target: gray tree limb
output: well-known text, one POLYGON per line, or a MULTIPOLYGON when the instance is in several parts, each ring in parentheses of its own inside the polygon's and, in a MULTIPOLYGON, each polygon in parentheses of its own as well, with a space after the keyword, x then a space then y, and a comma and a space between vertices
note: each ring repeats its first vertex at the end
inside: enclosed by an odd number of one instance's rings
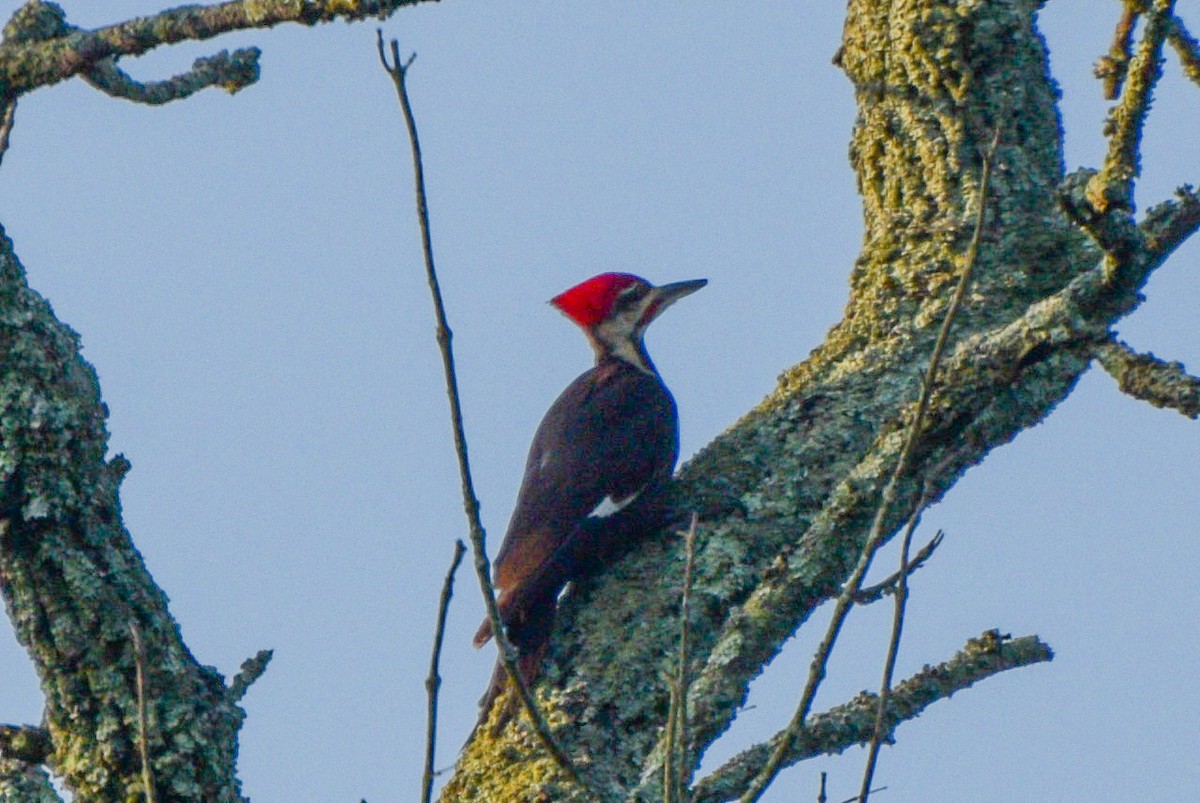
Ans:
MULTIPOLYGON (((895 686, 888 697, 884 725, 888 740, 900 724, 916 717, 931 704, 1003 671, 1049 660, 1053 657, 1051 649, 1035 637, 1009 638, 990 631, 971 641, 952 658, 935 666, 930 666, 895 686)), ((810 724, 794 743, 786 759, 788 765, 820 755, 839 753, 850 747, 869 743, 874 729, 878 702, 877 695, 864 692, 849 702, 811 718, 810 724)), ((736 799, 767 760, 782 735, 778 734, 766 743, 754 746, 732 758, 697 784, 692 797, 693 803, 714 803, 736 799)))
MULTIPOLYGON (((866 243, 850 277, 851 293, 845 316, 807 359, 785 373, 773 393, 681 469, 678 486, 683 504, 705 511, 732 494, 737 501, 704 521, 697 547, 688 732, 693 761, 731 724, 751 682, 819 605, 836 594, 862 548, 882 489, 896 461, 919 391, 918 380, 950 296, 977 203, 982 151, 1000 129, 992 198, 976 270, 931 402, 927 428, 887 526, 894 533, 927 482, 936 501, 971 467, 1044 417, 1070 392, 1115 322, 1138 306, 1144 281, 1199 224, 1190 192, 1136 222, 1131 213, 1140 131, 1152 94, 1171 4, 1158 2, 1134 54, 1111 134, 1110 156, 1101 169, 1068 177, 1063 170, 1060 122, 1044 43, 1034 26, 1035 2, 851 1, 838 62, 853 82, 859 111, 850 150, 865 208, 866 243)), ((652 542, 563 602, 546 681, 539 690, 546 708, 561 712, 564 743, 641 800, 661 797, 661 732, 670 699, 664 678, 676 626, 680 544, 668 538, 652 542)), ((517 729, 469 745, 443 795, 445 801, 572 799, 525 735, 517 729)))
MULTIPOLYGON (((47 302, 30 287, 10 241, 0 228, 0 590, 19 642, 27 649, 46 696, 44 729, 53 747, 42 758, 80 800, 163 800, 242 801, 236 772, 237 736, 245 713, 237 703, 271 658, 266 650, 246 663, 230 688, 216 670, 199 663, 184 644, 162 591, 154 584, 121 521, 118 488, 129 464, 121 455, 107 461, 106 412, 92 367, 80 357, 78 336, 55 318, 47 302)), ((200 61, 189 73, 165 82, 138 84, 115 67, 116 60, 175 42, 206 39, 234 30, 385 15, 414 0, 237 0, 209 6, 187 6, 88 32, 72 27, 56 4, 30 0, 6 24, 0 50, 0 103, 5 113, 4 140, 18 96, 79 74, 110 94, 150 103, 180 98, 205 85, 243 86, 257 76, 257 53, 250 50, 200 61)), ((0 792, 20 800, 58 800, 35 756, 25 754, 0 761, 0 792)))

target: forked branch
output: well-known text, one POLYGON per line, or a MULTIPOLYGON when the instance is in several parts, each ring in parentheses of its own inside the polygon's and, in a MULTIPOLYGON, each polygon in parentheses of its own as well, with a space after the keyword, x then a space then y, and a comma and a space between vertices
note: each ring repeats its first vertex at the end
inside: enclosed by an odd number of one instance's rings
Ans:
MULTIPOLYGON (((186 41, 203 41, 233 31, 270 28, 281 23, 298 23, 310 26, 339 19, 350 21, 373 17, 384 19, 400 7, 416 4, 417 0, 245 0, 231 0, 209 6, 188 5, 89 31, 68 27, 47 36, 14 41, 9 37, 0 53, 0 95, 18 96, 36 88, 53 84, 91 70, 102 62, 127 56, 137 56, 161 46, 186 41)), ((35 0, 24 8, 43 13, 63 13, 56 5, 35 0)))
MULTIPOLYGON (((825 676, 828 661, 846 618, 854 604, 872 560, 886 535, 886 522, 894 504, 898 485, 909 469, 911 458, 922 435, 925 417, 936 383, 942 356, 947 344, 951 327, 964 298, 978 254, 979 245, 986 214, 986 206, 993 161, 1000 134, 998 128, 983 159, 978 191, 975 227, 965 255, 958 282, 945 314, 929 360, 912 420, 891 476, 882 491, 871 529, 862 547, 858 561, 837 597, 831 621, 813 659, 806 685, 794 715, 768 760, 741 795, 741 803, 755 803, 784 766, 785 758, 792 749, 792 742, 803 729, 817 691, 825 676)), ((919 507, 910 515, 919 516, 919 507)))
MULTIPOLYGON (((885 727, 888 740, 901 723, 916 718, 930 705, 987 678, 1008 670, 1052 660, 1053 650, 1035 636, 1013 638, 989 631, 967 643, 963 649, 943 663, 928 667, 893 687, 886 711, 885 727)), ((867 743, 874 726, 878 697, 864 691, 851 701, 809 719, 805 728, 792 739, 783 760, 788 766, 822 754, 837 754, 850 747, 867 743)), ((771 754, 789 735, 784 731, 736 756, 697 783, 693 791, 692 803, 715 803, 734 800, 770 759, 771 754)))

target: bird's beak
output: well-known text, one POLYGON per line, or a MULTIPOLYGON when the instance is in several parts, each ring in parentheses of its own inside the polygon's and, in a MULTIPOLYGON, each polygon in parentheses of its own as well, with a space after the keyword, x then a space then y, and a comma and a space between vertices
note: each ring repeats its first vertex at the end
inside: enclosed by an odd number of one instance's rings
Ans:
POLYGON ((708 279, 698 279, 672 283, 656 287, 654 291, 659 300, 658 313, 676 301, 706 286, 708 279))

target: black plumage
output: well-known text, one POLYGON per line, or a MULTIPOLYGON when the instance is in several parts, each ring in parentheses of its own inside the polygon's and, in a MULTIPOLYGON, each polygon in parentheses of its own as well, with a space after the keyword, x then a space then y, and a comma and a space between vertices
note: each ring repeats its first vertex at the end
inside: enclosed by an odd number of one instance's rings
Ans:
MULTIPOLYGON (((602 274, 557 297, 553 302, 584 329, 596 353, 596 365, 575 379, 548 409, 533 438, 512 518, 493 567, 498 606, 509 640, 518 648, 520 673, 528 683, 537 677, 553 625, 558 597, 569 582, 604 566, 663 521, 662 499, 678 455, 678 420, 675 402, 646 354, 641 340, 645 327, 674 300, 703 286, 703 280, 656 287, 628 274, 602 274)), ((481 704, 480 723, 487 719, 493 701, 505 687, 508 679, 500 661, 481 704)), ((477 647, 492 637, 491 622, 485 619, 474 638, 477 647)), ((497 720, 497 730, 510 718, 511 707, 497 720)))

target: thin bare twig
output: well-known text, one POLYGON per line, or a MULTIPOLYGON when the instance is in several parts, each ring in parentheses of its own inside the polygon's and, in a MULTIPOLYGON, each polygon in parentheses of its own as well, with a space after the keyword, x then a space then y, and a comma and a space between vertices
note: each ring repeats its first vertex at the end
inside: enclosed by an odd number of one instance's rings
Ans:
POLYGON ((827 803, 827 792, 826 788, 827 784, 827 773, 823 771, 820 774, 820 783, 817 803, 827 803))
POLYGON ((508 639, 497 606, 485 544, 485 533, 479 514, 479 503, 473 486, 452 348, 452 332, 449 327, 434 263, 420 144, 405 84, 407 70, 415 58, 415 53, 405 62, 400 59, 398 41, 394 39, 390 42, 391 62, 387 58, 381 29, 377 31, 377 48, 381 63, 392 79, 405 120, 412 153, 417 211, 421 234, 427 278, 435 310, 437 341, 441 352, 455 444, 459 464, 464 508, 469 523, 469 535, 474 554, 474 564, 500 657, 543 746, 566 775, 579 787, 595 797, 604 797, 586 782, 581 772, 554 738, 518 667, 515 649, 508 639))
MULTIPOLYGON (((886 713, 903 627, 908 594, 909 556, 913 535, 920 520, 921 514, 929 500, 930 490, 927 484, 908 522, 902 542, 899 573, 894 598, 894 613, 892 627, 878 701, 876 716, 858 799, 865 803, 868 799, 881 745, 886 735, 886 713)), ((944 535, 940 530, 934 540, 939 542, 944 535)))
POLYGON ((870 604, 896 592, 901 576, 910 576, 929 559, 940 545, 944 539, 943 533, 939 531, 934 538, 919 550, 907 564, 907 570, 899 570, 878 583, 860 590, 855 599, 856 603, 860 605, 870 604))
POLYGON ((797 735, 803 728, 817 690, 825 676, 827 662, 874 555, 884 538, 887 515, 893 505, 900 480, 908 469, 912 454, 921 435, 925 416, 933 391, 942 354, 949 339, 950 328, 960 307, 975 264, 986 211, 986 201, 995 151, 998 146, 1000 131, 997 127, 982 164, 975 228, 964 258, 964 265, 957 285, 942 322, 924 377, 913 420, 891 476, 883 490, 873 523, 856 565, 837 598, 832 619, 813 659, 804 691, 793 717, 767 763, 752 781, 740 799, 742 803, 755 803, 780 770, 797 735))
MULTIPOLYGON (((876 717, 859 795, 860 803, 868 802, 880 747, 884 736, 886 708, 902 633, 907 594, 908 560, 912 537, 921 515, 929 500, 930 490, 927 484, 909 519, 902 545, 900 572, 895 599, 895 609, 876 717)), ((979 243, 986 217, 987 195, 995 152, 999 139, 999 129, 997 128, 982 167, 974 230, 965 257, 965 263, 952 301, 946 313, 924 380, 921 401, 910 434, 910 443, 915 444, 921 433, 926 406, 932 394, 941 354, 977 258, 979 243)), ((908 448, 903 452, 892 481, 899 478, 900 462, 905 461, 908 448)), ((882 504, 875 522, 880 523, 883 512, 882 504)))
POLYGON ((425 682, 428 703, 425 763, 422 782, 422 803, 430 803, 433 788, 438 711, 438 691, 441 684, 441 680, 438 669, 445 631, 446 618, 453 591, 454 577, 460 565, 466 549, 461 539, 456 540, 452 560, 444 580, 441 592, 430 663, 429 674, 425 682))
MULTIPOLYGON (((857 795, 840 802, 842 803, 859 803, 863 799, 858 795, 857 795)), ((885 786, 881 786, 870 790, 872 793, 886 790, 889 787, 885 786)))
POLYGON ((144 646, 139 629, 134 621, 129 621, 129 627, 133 641, 135 653, 135 678, 138 708, 138 742, 145 799, 147 803, 157 803, 152 768, 150 759, 147 734, 148 730, 145 685, 145 659, 144 646))
POLYGON ((693 512, 688 530, 683 534, 685 539, 685 563, 681 597, 678 651, 676 673, 671 682, 671 702, 668 714, 666 746, 666 759, 664 763, 664 803, 684 803, 686 790, 690 784, 691 772, 688 763, 687 698, 689 679, 688 665, 690 658, 690 608, 695 559, 695 541, 699 515, 693 512))
MULTIPOLYGON (((1035 636, 1014 638, 991 630, 971 639, 951 659, 923 669, 895 686, 887 713, 889 734, 903 723, 917 718, 931 705, 998 673, 1054 659, 1052 649, 1035 636)), ((864 744, 869 737, 876 715, 876 695, 864 692, 851 700, 812 717, 793 743, 787 761, 792 764, 821 755, 838 754, 855 745, 864 744)), ((757 744, 730 759, 695 784, 692 790, 692 803, 718 803, 735 800, 770 758, 770 754, 786 734, 781 731, 763 743, 757 744)))

